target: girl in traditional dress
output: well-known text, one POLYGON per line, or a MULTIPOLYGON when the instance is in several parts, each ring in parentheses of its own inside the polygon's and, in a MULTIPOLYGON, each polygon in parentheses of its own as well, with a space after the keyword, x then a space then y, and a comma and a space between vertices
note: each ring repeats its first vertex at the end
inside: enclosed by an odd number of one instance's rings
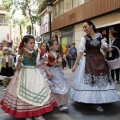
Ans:
POLYGON ((10 55, 10 51, 8 47, 4 47, 3 50, 3 55, 1 63, 1 67, 2 66, 0 74, 3 79, 4 90, 6 90, 6 88, 14 74, 13 68, 14 64, 14 59, 12 55, 10 55))
MULTIPOLYGON (((44 59, 46 51, 46 43, 44 41, 43 44, 42 42, 37 50, 38 54, 38 60, 37 60, 39 64, 43 59, 44 59)), ((42 64, 39 68, 42 75, 44 76, 44 69, 42 64)))
POLYGON ((64 76, 60 67, 62 66, 62 59, 59 53, 55 52, 57 51, 59 46, 57 41, 55 40, 51 40, 47 42, 47 51, 48 51, 46 55, 46 56, 48 60, 49 61, 45 62, 44 68, 46 73, 47 73, 48 77, 48 82, 50 86, 51 90, 55 100, 56 100, 60 109, 60 111, 65 110, 68 108, 64 105, 68 103, 68 95, 69 87, 67 81, 67 80, 64 76))
POLYGON ((78 63, 81 58, 81 60, 77 70, 75 74, 74 83, 72 88, 70 94, 71 99, 78 102, 94 104, 93 107, 98 111, 103 112, 103 109, 99 104, 116 102, 119 101, 119 100, 113 81, 109 72, 109 68, 107 64, 104 59, 104 57, 100 51, 100 47, 101 48, 105 51, 108 51, 107 44, 100 33, 96 33, 96 29, 94 24, 90 21, 88 21, 83 24, 83 28, 84 30, 87 34, 83 37, 81 38, 80 45, 80 50, 75 63, 72 69, 73 72, 75 72, 78 63), (82 57, 85 50, 86 55, 87 56, 82 58, 82 57))
POLYGON ((1 102, 1 108, 7 113, 9 113, 9 115, 13 116, 16 118, 26 118, 26 120, 32 120, 34 117, 34 120, 45 120, 41 115, 46 113, 49 112, 53 111, 53 108, 58 104, 52 99, 54 98, 50 96, 51 92, 48 86, 45 82, 44 78, 42 76, 38 67, 44 63, 46 59, 43 59, 40 64, 37 65, 36 63, 37 55, 35 51, 34 52, 35 41, 34 37, 30 35, 27 35, 23 37, 22 44, 21 56, 18 57, 17 67, 18 71, 15 74, 9 85, 10 86, 8 86, 3 99, 1 102))

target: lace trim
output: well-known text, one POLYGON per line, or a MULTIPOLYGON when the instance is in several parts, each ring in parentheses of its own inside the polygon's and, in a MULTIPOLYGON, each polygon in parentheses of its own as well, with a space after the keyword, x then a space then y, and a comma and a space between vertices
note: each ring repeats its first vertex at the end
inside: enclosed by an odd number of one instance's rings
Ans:
POLYGON ((101 43, 102 36, 99 32, 97 35, 96 33, 96 38, 94 39, 90 38, 92 37, 88 35, 85 36, 86 40, 90 42, 91 45, 96 46, 100 45, 101 43))
POLYGON ((94 46, 96 46, 100 45, 100 41, 96 40, 98 39, 93 39, 95 40, 90 41, 90 44, 94 46))
POLYGON ((84 84, 90 84, 92 86, 105 87, 108 85, 109 82, 111 84, 113 82, 112 77, 108 75, 108 74, 104 76, 101 72, 101 75, 99 76, 92 75, 90 74, 85 74, 84 76, 84 80, 85 78, 84 84))

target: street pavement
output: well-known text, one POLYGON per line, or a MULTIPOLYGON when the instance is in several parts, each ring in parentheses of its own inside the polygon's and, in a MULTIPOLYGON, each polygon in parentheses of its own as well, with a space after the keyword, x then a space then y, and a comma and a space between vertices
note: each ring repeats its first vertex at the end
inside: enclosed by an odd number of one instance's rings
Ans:
MULTIPOLYGON (((69 104, 66 106, 68 106, 68 110, 64 111, 65 112, 60 112, 58 108, 54 108, 56 109, 52 112, 44 115, 43 117, 47 120, 120 120, 120 102, 109 104, 105 104, 101 106, 104 108, 104 112, 103 113, 97 112, 97 111, 93 109, 92 105, 80 103, 75 102, 71 100, 69 100, 69 104)), ((72 86, 74 76, 70 69, 66 68, 62 71, 64 72, 65 76, 68 80, 70 87, 72 86)), ((0 109, 0 120, 26 120, 24 119, 16 119, 12 117, 5 113, 0 109)), ((0 100, 1 100, 4 94, 3 88, 2 84, 0 87, 0 100)), ((116 87, 118 92, 119 98, 120 96, 120 84, 116 84, 116 87)))

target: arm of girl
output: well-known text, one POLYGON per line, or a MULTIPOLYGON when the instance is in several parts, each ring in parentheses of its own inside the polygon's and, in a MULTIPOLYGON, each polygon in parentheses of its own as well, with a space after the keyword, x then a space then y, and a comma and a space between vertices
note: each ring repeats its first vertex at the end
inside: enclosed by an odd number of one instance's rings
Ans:
POLYGON ((48 76, 49 81, 50 80, 54 77, 53 76, 47 68, 47 64, 45 62, 44 64, 44 69, 48 76))
POLYGON ((57 61, 56 66, 61 67, 62 65, 62 57, 59 57, 58 62, 57 61))
POLYGON ((41 61, 37 66, 38 67, 39 67, 44 64, 45 61, 47 61, 47 58, 46 57, 42 60, 41 61))
POLYGON ((60 60, 56 65, 56 66, 61 67, 62 66, 62 62, 60 60))
POLYGON ((24 59, 21 55, 18 59, 17 68, 18 71, 20 71, 22 67, 22 62, 24 59))

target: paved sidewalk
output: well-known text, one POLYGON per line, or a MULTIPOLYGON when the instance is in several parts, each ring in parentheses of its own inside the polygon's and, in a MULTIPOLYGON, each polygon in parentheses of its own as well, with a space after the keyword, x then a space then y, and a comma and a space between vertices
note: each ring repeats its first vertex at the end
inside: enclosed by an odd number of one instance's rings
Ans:
MULTIPOLYGON (((96 111, 96 110, 93 109, 92 105, 84 104, 75 102, 71 100, 69 100, 68 108, 70 108, 66 111, 62 112, 61 113, 57 107, 53 112, 52 112, 45 115, 44 116, 45 119, 48 120, 120 120, 120 102, 109 104, 105 104, 101 106, 104 108, 105 112, 101 113, 96 111)), ((72 86, 73 80, 73 72, 72 74, 71 69, 65 68, 63 71, 65 75, 65 76, 68 80, 70 86, 72 86)), ((26 120, 24 119, 16 119, 12 117, 11 117, 7 114, 5 114, 0 108, 0 120, 26 120)), ((4 93, 3 88, 3 86, 0 86, 0 100, 1 100, 4 93)), ((116 84, 115 86, 116 86, 118 92, 119 98, 120 96, 120 84, 116 84)))
MULTIPOLYGON (((48 120, 74 120, 68 115, 66 114, 68 113, 60 112, 58 108, 54 108, 56 109, 52 112, 45 115, 44 116, 45 119, 48 120)), ((0 120, 26 120, 24 119, 16 119, 12 117, 11 118, 8 114, 4 113, 0 108, 0 120)), ((69 83, 71 84, 71 79, 70 81, 71 75, 69 75, 70 70, 66 69, 63 71, 65 72, 65 76, 69 79, 69 83)), ((3 88, 3 86, 0 86, 0 100, 1 100, 4 93, 3 88)))

